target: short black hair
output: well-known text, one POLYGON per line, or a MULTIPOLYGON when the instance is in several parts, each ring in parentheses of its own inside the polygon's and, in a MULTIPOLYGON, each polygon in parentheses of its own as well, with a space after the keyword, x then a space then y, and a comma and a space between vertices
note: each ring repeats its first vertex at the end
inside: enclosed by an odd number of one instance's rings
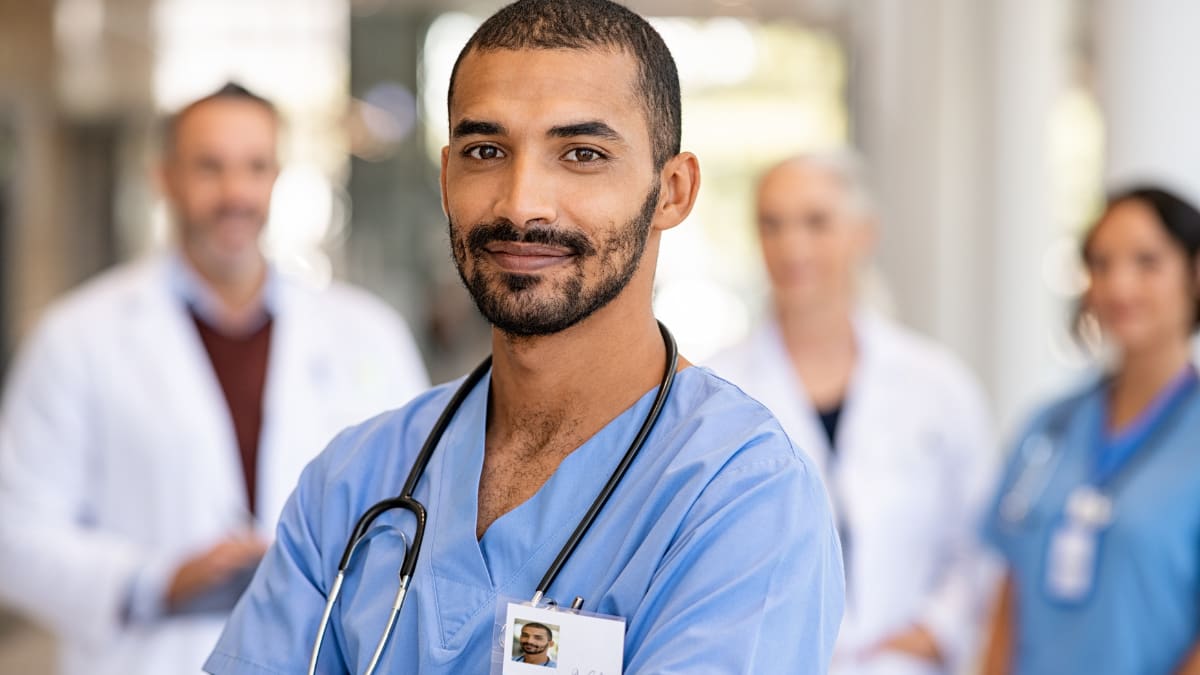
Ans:
POLYGON ((547 626, 541 623, 534 622, 530 622, 522 625, 522 631, 526 628, 535 628, 543 630, 546 633, 548 640, 553 641, 553 633, 551 629, 547 626))
POLYGON ((519 0, 499 10, 485 21, 469 40, 460 53, 451 74, 447 104, 453 100, 455 80, 462 61, 471 52, 532 49, 612 49, 629 53, 636 59, 638 66, 637 94, 643 101, 656 170, 681 151, 681 108, 679 79, 674 59, 659 33, 643 18, 627 8, 609 0, 519 0))
POLYGON ((264 107, 278 123, 280 116, 277 107, 269 100, 253 92, 240 84, 231 81, 226 83, 214 92, 193 101, 174 113, 166 117, 162 126, 162 146, 164 155, 169 155, 174 152, 179 128, 183 119, 194 110, 210 102, 217 101, 239 101, 252 103, 264 107))
MULTIPOLYGON (((1120 203, 1133 201, 1146 205, 1154 212, 1163 230, 1186 257, 1191 275, 1191 283, 1195 286, 1197 272, 1200 268, 1200 211, 1191 203, 1172 191, 1156 185, 1143 185, 1112 193, 1107 199, 1105 213, 1120 203)), ((1193 291, 1193 308, 1192 331, 1200 330, 1200 292, 1193 291)), ((1081 255, 1086 265, 1089 259, 1090 244, 1099 223, 1096 224, 1085 235, 1081 249, 1081 255)))

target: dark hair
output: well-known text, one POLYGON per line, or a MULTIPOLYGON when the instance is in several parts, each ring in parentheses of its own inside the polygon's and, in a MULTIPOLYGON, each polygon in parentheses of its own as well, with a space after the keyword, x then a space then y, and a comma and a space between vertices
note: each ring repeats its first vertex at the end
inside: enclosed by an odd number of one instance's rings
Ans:
POLYGON ((228 82, 217 90, 188 104, 173 114, 166 117, 163 124, 162 139, 163 154, 169 155, 174 152, 179 128, 183 119, 196 109, 210 102, 217 101, 235 101, 248 102, 261 106, 269 112, 278 123, 279 115, 277 107, 267 99, 234 82, 228 82))
MULTIPOLYGON (((1196 285, 1196 274, 1200 266, 1200 212, 1189 202, 1172 192, 1157 186, 1140 186, 1111 194, 1106 201, 1105 213, 1122 202, 1135 201, 1150 207, 1163 229, 1188 259, 1191 285, 1196 285)), ((1086 265, 1090 257, 1089 248, 1099 222, 1085 234, 1081 248, 1081 256, 1086 265)), ((1193 333, 1200 328, 1200 292, 1193 291, 1194 308, 1192 322, 1193 333)), ((1085 308, 1080 303, 1077 319, 1081 319, 1085 308)))
POLYGON ((482 24, 460 52, 451 74, 447 105, 453 100, 456 75, 465 56, 473 51, 540 49, 552 50, 565 49, 582 50, 608 48, 628 52, 638 63, 637 93, 643 101, 656 169, 661 169, 665 162, 680 153, 681 111, 679 80, 674 60, 661 37, 645 19, 623 6, 608 0, 519 0, 501 9, 482 24))
POLYGON ((534 622, 530 622, 522 625, 522 630, 525 628, 537 628, 541 629, 546 633, 548 640, 553 640, 553 633, 551 629, 547 626, 543 624, 534 622))

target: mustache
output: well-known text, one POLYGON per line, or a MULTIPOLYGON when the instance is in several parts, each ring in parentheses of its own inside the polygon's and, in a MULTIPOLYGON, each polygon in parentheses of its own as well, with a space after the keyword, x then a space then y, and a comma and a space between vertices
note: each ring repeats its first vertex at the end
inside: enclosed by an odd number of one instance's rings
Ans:
POLYGON ((482 253, 488 244, 495 242, 514 242, 561 247, 578 256, 588 256, 596 254, 596 249, 586 236, 576 232, 547 228, 534 228, 521 231, 510 221, 504 219, 478 225, 468 234, 466 243, 469 250, 475 253, 482 253))
POLYGON ((220 220, 228 218, 259 218, 263 217, 263 209, 247 204, 221 204, 209 214, 210 220, 220 220))

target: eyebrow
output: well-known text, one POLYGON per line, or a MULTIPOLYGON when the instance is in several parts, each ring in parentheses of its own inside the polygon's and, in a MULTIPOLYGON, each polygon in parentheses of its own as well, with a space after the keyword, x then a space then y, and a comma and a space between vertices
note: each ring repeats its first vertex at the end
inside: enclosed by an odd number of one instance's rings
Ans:
MULTIPOLYGON (((547 136, 555 138, 593 137, 616 142, 624 142, 624 138, 620 134, 607 124, 598 120, 594 120, 571 124, 554 126, 547 131, 547 136)), ((460 138, 466 136, 481 135, 486 136, 507 135, 507 129, 499 123, 479 120, 465 119, 454 126, 451 134, 452 138, 460 138)))
POLYGON ((507 134, 507 130, 501 125, 497 123, 477 120, 465 119, 454 126, 452 133, 452 138, 475 135, 503 135, 507 134))
POLYGON ((623 142, 624 138, 607 124, 597 120, 552 127, 546 134, 554 138, 570 138, 582 136, 595 137, 616 142, 623 142))

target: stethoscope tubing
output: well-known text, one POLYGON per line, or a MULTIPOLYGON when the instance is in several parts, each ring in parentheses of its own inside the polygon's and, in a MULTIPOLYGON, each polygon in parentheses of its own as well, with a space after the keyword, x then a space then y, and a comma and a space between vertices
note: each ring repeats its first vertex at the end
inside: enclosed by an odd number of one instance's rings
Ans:
POLYGON ((667 398, 673 386, 678 364, 678 348, 672 336, 660 321, 658 325, 667 351, 665 371, 653 404, 637 434, 617 467, 543 576, 532 599, 532 603, 536 605, 541 601, 565 564, 577 547, 637 456, 661 414, 667 398))
MULTIPOLYGON (((416 520, 412 542, 407 546, 399 573, 400 586, 385 628, 364 675, 371 675, 379 662, 403 603, 418 560, 427 520, 427 511, 413 494, 436 448, 462 404, 491 368, 493 358, 489 355, 467 377, 443 410, 414 461, 400 495, 382 500, 368 508, 357 520, 339 561, 336 576, 325 605, 310 658, 308 673, 314 675, 320 652, 334 605, 339 595, 356 548, 364 539, 374 520, 387 511, 401 509, 412 513, 416 520)), ((662 323, 657 323, 667 351, 665 370, 654 401, 639 430, 620 462, 543 576, 533 596, 532 604, 539 604, 636 458, 660 416, 673 385, 678 365, 678 349, 674 338, 662 323)))

